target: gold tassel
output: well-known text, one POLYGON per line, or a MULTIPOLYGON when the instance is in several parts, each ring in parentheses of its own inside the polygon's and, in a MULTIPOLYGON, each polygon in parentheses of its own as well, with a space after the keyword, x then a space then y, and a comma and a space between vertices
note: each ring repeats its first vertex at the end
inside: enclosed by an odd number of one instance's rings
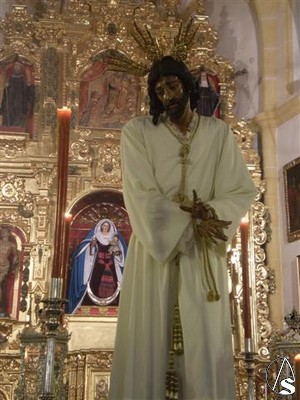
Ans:
MULTIPOLYGON (((168 369, 166 375, 166 400, 179 400, 179 394, 180 380, 178 375, 176 371, 175 361, 175 357, 179 355, 183 354, 184 349, 183 344, 183 336, 180 315, 179 306, 175 304, 173 312, 172 335, 171 339, 169 355, 168 364, 168 369)), ((179 255, 176 259, 176 264, 179 265, 179 255)))
POLYGON ((173 325, 173 332, 172 349, 176 355, 177 353, 178 355, 183 354, 183 338, 181 322, 180 315, 179 306, 175 306, 174 312, 173 325))
POLYGON ((179 378, 177 372, 176 374, 175 361, 175 355, 174 351, 170 351, 169 354, 169 363, 168 370, 166 374, 166 400, 178 400, 179 398, 179 378))
POLYGON ((202 249, 204 256, 204 273, 206 281, 208 291, 207 294, 207 301, 210 302, 219 301, 220 297, 220 295, 218 291, 215 279, 213 273, 208 252, 208 248, 209 244, 207 240, 203 238, 198 236, 197 229, 197 224, 195 219, 193 219, 193 227, 196 239, 196 241, 200 249, 201 252, 202 249))
POLYGON ((210 302, 218 301, 220 298, 213 273, 212 270, 208 253, 208 246, 207 242, 203 238, 202 243, 205 260, 204 261, 204 269, 207 282, 209 290, 208 289, 207 297, 207 301, 210 302))

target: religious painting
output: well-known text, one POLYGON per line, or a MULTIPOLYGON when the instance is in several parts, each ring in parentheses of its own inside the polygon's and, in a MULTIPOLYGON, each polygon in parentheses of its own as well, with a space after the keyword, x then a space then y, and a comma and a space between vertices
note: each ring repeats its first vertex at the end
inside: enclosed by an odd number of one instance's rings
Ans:
POLYGON ((23 57, 16 54, 4 60, 0 61, 0 131, 5 133, 9 132, 20 133, 29 133, 31 138, 33 135, 33 115, 35 99, 34 80, 34 69, 32 64, 23 57))
POLYGON ((198 83, 199 87, 199 99, 197 103, 196 111, 201 115, 208 116, 214 116, 220 119, 220 85, 218 76, 212 71, 204 66, 200 66, 200 67, 192 71, 191 71, 198 83))
POLYGON ((137 114, 138 104, 138 85, 137 78, 129 74, 121 72, 111 71, 105 63, 101 62, 95 62, 90 68, 85 71, 81 77, 80 88, 79 115, 78 126, 87 127, 92 129, 103 128, 119 129, 129 120, 137 114))
POLYGON ((98 195, 92 194, 81 200, 82 208, 78 209, 78 205, 70 211, 74 215, 70 232, 70 257, 67 296, 68 300, 67 313, 72 314, 78 313, 83 314, 104 315, 96 308, 109 306, 113 308, 106 311, 106 315, 110 313, 114 314, 118 305, 122 282, 128 242, 131 232, 128 216, 119 194, 108 191, 97 191, 98 195), (116 194, 119 198, 116 203, 116 194))
POLYGON ((98 400, 103 400, 108 399, 109 386, 110 382, 110 373, 106 372, 107 373, 103 372, 93 371, 91 378, 92 383, 90 392, 88 397, 89 399, 98 400))
POLYGON ((288 240, 289 242, 294 241, 300 239, 300 156, 298 158, 285 165, 283 168, 284 176, 285 194, 287 221, 288 240))
POLYGON ((19 229, 8 224, 0 224, 0 318, 2 317, 18 319, 19 309, 20 295, 21 277, 23 253, 22 250, 22 243, 24 239, 22 234, 19 229))
POLYGON ((296 256, 296 268, 297 276, 297 280, 298 286, 297 284, 298 290, 298 312, 300 312, 300 254, 296 256))

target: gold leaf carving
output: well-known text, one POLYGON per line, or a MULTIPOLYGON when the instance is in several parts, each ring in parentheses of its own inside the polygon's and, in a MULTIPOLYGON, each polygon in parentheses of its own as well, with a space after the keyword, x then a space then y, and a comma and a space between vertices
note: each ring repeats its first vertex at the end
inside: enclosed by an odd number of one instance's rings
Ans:
POLYGON ((25 137, 18 139, 17 138, 13 139, 6 139, 5 136, 1 135, 2 136, 0 140, 0 154, 1 154, 6 158, 15 158, 23 155, 25 152, 27 137, 25 137))

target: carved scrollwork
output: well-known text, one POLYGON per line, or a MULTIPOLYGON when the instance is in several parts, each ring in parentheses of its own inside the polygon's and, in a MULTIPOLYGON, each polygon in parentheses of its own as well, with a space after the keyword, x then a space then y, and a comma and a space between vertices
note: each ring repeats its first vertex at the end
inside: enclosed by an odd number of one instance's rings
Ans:
POLYGON ((101 351, 99 352, 94 352, 90 354, 87 354, 86 361, 90 367, 97 367, 104 370, 109 370, 112 364, 112 357, 113 355, 111 351, 101 351))
POLYGON ((10 159, 19 157, 23 155, 24 155, 26 147, 27 137, 15 138, 14 139, 2 137, 0 140, 0 154, 6 158, 10 159))
MULTIPOLYGON (((252 146, 253 140, 256 135, 257 128, 254 123, 249 121, 241 120, 242 121, 237 121, 232 127, 233 131, 237 134, 236 138, 239 145, 242 151, 246 151, 247 155, 248 154, 250 149, 252 149, 252 146)), ((256 153, 255 156, 253 154, 253 157, 259 157, 256 153)), ((252 161, 254 161, 253 158, 252 161)), ((259 159, 256 160, 259 161, 259 159)))
POLYGON ((32 247, 31 252, 31 256, 33 263, 34 279, 44 279, 45 275, 45 272, 47 268, 49 259, 51 255, 51 249, 49 245, 46 245, 42 243, 40 243, 35 246, 32 247))
POLYGON ((12 334, 13 324, 13 322, 3 320, 5 321, 0 321, 0 348, 3 348, 7 343, 9 338, 12 334))
POLYGON ((0 202, 7 203, 14 203, 18 205, 18 210, 21 216, 28 218, 33 217, 34 202, 34 198, 31 192, 25 190, 25 178, 18 178, 12 174, 7 174, 2 177, 0 184, 0 202))
POLYGON ((4 354, 0 359, 0 371, 1 393, 3 400, 7 400, 12 399, 11 395, 13 392, 13 390, 16 386, 18 381, 20 368, 20 357, 13 354, 4 354), (5 398, 4 396, 5 393, 5 398))
POLYGON ((12 12, 7 12, 5 20, 0 23, 0 30, 3 34, 4 43, 5 47, 1 51, 1 59, 16 54, 23 54, 21 55, 34 63, 37 70, 39 73, 38 46, 35 40, 33 40, 35 32, 35 28, 34 21, 31 15, 28 14, 26 5, 12 5, 12 12))
POLYGON ((0 24, 0 30, 5 32, 5 36, 7 40, 11 41, 15 41, 23 42, 32 39, 32 35, 34 31, 34 24, 33 19, 27 12, 27 6, 23 5, 14 5, 11 12, 6 15, 6 19, 0 24))
POLYGON ((44 162, 40 164, 34 163, 32 163, 32 167, 36 181, 40 189, 49 189, 52 187, 56 171, 55 170, 51 164, 44 162))
POLYGON ((84 139, 80 138, 78 141, 71 143, 70 149, 71 157, 72 161, 85 161, 90 162, 92 159, 92 150, 91 150, 89 145, 88 144, 84 139))
POLYGON ((6 174, 8 175, 2 177, 0 185, 0 201, 14 203, 14 202, 18 202, 24 198, 26 194, 25 189, 25 179, 23 178, 17 178, 15 175, 11 174, 6 174))
POLYGON ((257 263, 264 262, 266 258, 266 255, 264 250, 259 246, 258 245, 254 245, 255 258, 255 262, 257 263))
POLYGON ((268 240, 268 228, 269 224, 268 217, 268 210, 262 202, 256 200, 252 207, 253 243, 255 254, 254 260, 255 272, 255 305, 257 321, 258 334, 257 338, 258 342, 258 353, 261 358, 265 360, 269 357, 269 352, 268 347, 273 328, 272 324, 269 320, 269 315, 268 296, 274 289, 275 282, 273 272, 269 266, 265 265, 265 252, 263 247, 268 240))
POLYGON ((57 22, 51 21, 47 21, 42 24, 36 25, 35 36, 36 39, 41 42, 46 43, 47 43, 51 46, 55 47, 58 43, 61 43, 66 34, 62 24, 57 24, 57 22))
POLYGON ((22 217, 17 210, 8 208, 9 209, 1 209, 0 207, 0 219, 1 223, 8 223, 21 228, 28 236, 30 231, 31 227, 29 222, 22 217))
POLYGON ((64 20, 64 21, 82 25, 89 25, 90 23, 90 16, 89 5, 80 1, 80 2, 76 0, 70 0, 68 5, 64 10, 63 16, 64 20))
POLYGON ((96 186, 109 186, 120 187, 121 185, 120 155, 120 145, 113 141, 106 141, 99 147, 98 152, 97 163, 93 164, 94 172, 93 170, 94 184, 96 186))

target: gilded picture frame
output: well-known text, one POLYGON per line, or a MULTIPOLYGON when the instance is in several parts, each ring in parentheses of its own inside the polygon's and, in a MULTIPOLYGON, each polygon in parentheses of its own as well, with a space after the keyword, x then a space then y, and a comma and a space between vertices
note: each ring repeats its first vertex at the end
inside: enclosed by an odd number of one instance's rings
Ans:
POLYGON ((284 166, 283 169, 284 180, 285 196, 286 213, 287 227, 287 237, 289 242, 295 241, 300 239, 300 156, 284 166))
POLYGON ((300 254, 296 256, 296 265, 297 281, 297 285, 298 291, 297 289, 298 297, 298 312, 300 309, 300 254))
POLYGON ((79 96, 79 113, 78 126, 82 128, 95 129, 121 129, 126 122, 138 114, 139 110, 139 86, 138 79, 131 74, 120 72, 110 70, 107 64, 97 61, 81 75, 80 81, 79 96))
POLYGON ((18 54, 14 54, 4 59, 0 60, 0 132, 3 134, 28 134, 30 138, 34 138, 34 111, 36 99, 35 76, 35 69, 30 60, 18 54))
POLYGON ((71 207, 70 211, 73 216, 72 224, 70 229, 69 244, 70 255, 69 260, 69 267, 66 272, 66 280, 67 284, 66 297, 68 299, 67 314, 76 314, 80 316, 100 316, 115 317, 118 313, 119 293, 121 289, 122 276, 127 249, 131 232, 131 228, 128 215, 124 205, 122 193, 118 191, 109 189, 103 189, 90 192, 83 196, 71 207), (89 277, 87 284, 87 289, 82 296, 77 297, 75 288, 78 284, 81 269, 85 270, 88 265, 92 265, 91 273, 86 273, 89 277), (109 224, 112 236, 116 235, 118 239, 113 246, 103 241, 102 233, 102 224, 109 224), (115 287, 111 293, 106 292, 109 287, 115 287), (86 252, 92 255, 92 259, 88 261, 89 257, 86 252))

